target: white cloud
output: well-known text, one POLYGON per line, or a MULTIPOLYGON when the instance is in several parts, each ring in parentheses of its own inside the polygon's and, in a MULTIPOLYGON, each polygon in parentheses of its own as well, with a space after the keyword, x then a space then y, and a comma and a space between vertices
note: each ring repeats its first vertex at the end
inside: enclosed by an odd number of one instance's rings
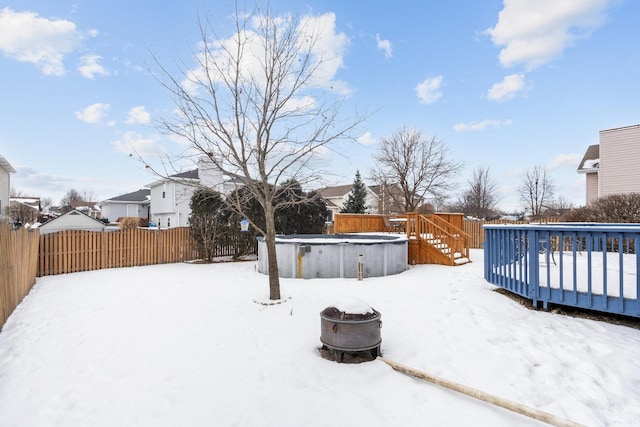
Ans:
POLYGON ((64 56, 73 52, 81 45, 83 37, 73 22, 59 19, 46 19, 33 12, 14 12, 11 8, 6 7, 0 11, 0 49, 6 56, 21 62, 28 62, 37 66, 46 75, 63 76, 66 72, 63 62, 64 56))
POLYGON ((93 124, 98 123, 105 117, 107 113, 110 108, 110 104, 99 103, 95 103, 79 111, 75 112, 76 118, 84 122, 93 124))
POLYGON ((313 34, 317 35, 316 43, 311 47, 311 51, 315 58, 313 58, 321 64, 315 75, 315 79, 314 83, 321 87, 328 88, 347 96, 351 91, 346 83, 338 80, 334 80, 338 71, 344 64, 343 59, 350 41, 348 37, 344 33, 336 31, 336 15, 331 12, 318 16, 306 15, 300 19, 300 23, 297 30, 301 40, 307 39, 304 34, 313 34))
POLYGON ((605 9, 613 4, 617 0, 593 0, 571 1, 545 0, 504 0, 504 7, 499 14, 497 24, 492 28, 487 29, 485 33, 491 36, 493 43, 502 48, 499 54, 499 60, 503 66, 510 67, 519 64, 524 65, 526 69, 530 70, 545 64, 558 56, 578 39, 587 37, 605 21, 605 9))
POLYGON ((417 85, 415 89, 421 104, 430 104, 436 102, 442 95, 441 89, 443 82, 443 76, 435 76, 437 77, 428 78, 422 82, 417 85))
POLYGON ((453 128, 454 130, 459 132, 468 131, 483 131, 490 127, 496 129, 498 129, 504 126, 508 126, 512 124, 512 122, 509 118, 508 120, 485 120, 481 122, 477 122, 459 123, 454 125, 453 128))
POLYGON ((98 55, 85 55, 80 60, 81 64, 78 68, 82 76, 89 79, 94 79, 95 75, 108 76, 110 73, 98 62, 103 58, 98 55))
POLYGON ((381 39, 379 34, 376 34, 376 40, 378 49, 382 50, 384 53, 385 58, 389 58, 392 57, 393 52, 392 51, 392 44, 389 40, 383 39, 381 39))
POLYGON ((365 146, 372 145, 378 142, 377 141, 372 135, 371 132, 367 131, 361 135, 357 138, 358 143, 359 143, 365 146))
POLYGON ((323 145, 319 145, 321 146, 314 147, 312 151, 312 155, 314 159, 319 160, 328 160, 332 157, 331 154, 331 150, 327 147, 323 145))
POLYGON ((146 111, 144 106, 138 106, 133 108, 128 112, 128 116, 126 120, 126 124, 145 124, 150 123, 151 119, 150 114, 146 111))
POLYGON ((514 98, 517 93, 525 89, 525 78, 524 74, 513 74, 505 77, 502 82, 494 84, 489 90, 487 96, 489 100, 501 101, 514 98))
MULTIPOLYGON (((337 71, 344 66, 343 58, 350 41, 344 33, 336 31, 336 17, 333 12, 317 16, 306 15, 300 18, 296 31, 300 43, 298 47, 303 54, 307 49, 315 65, 313 76, 308 82, 309 86, 324 88, 345 95, 350 95, 351 89, 347 83, 336 79, 337 71), (313 45, 304 45, 310 41, 314 41, 313 45)), ((210 67, 209 72, 216 68, 222 69, 222 73, 232 73, 233 64, 228 58, 224 51, 234 52, 239 38, 243 41, 244 53, 241 66, 242 78, 258 83, 264 83, 264 42, 258 25, 263 17, 257 16, 251 20, 251 27, 226 39, 219 40, 220 49, 215 49, 215 45, 209 45, 213 50, 206 57, 202 52, 197 55, 199 64, 204 64, 206 60, 215 60, 220 67, 210 67)), ((187 73, 187 78, 182 83, 184 88, 192 94, 200 86, 197 82, 211 79, 218 82, 222 80, 220 76, 212 74, 207 76, 204 68, 200 66, 187 73)), ((273 17, 274 21, 283 28, 291 23, 292 16, 284 15, 279 17, 273 17)), ((285 87, 289 82, 285 81, 281 83, 285 87)))
POLYGON ((83 187, 95 189, 98 181, 94 178, 78 176, 74 174, 71 176, 53 174, 22 165, 15 165, 17 173, 13 175, 11 181, 13 185, 25 194, 44 197, 51 197, 56 205, 70 188, 81 190, 83 187))
POLYGON ((582 154, 559 154, 555 157, 548 163, 547 168, 549 171, 561 169, 569 169, 573 171, 577 169, 582 158, 582 154))
POLYGON ((112 142, 112 144, 117 152, 126 153, 124 154, 140 156, 143 158, 149 158, 161 156, 165 152, 164 148, 158 142, 157 137, 146 137, 136 132, 131 131, 123 134, 123 139, 112 142))
POLYGON ((316 108, 317 104, 316 99, 310 96, 302 96, 304 97, 291 98, 285 103, 284 110, 291 112, 299 112, 308 111, 316 108))

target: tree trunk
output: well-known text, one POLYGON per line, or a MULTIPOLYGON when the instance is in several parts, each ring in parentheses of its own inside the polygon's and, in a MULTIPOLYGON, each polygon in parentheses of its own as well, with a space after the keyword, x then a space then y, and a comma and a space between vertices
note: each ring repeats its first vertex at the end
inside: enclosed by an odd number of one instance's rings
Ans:
POLYGON ((270 300, 277 300, 281 299, 279 281, 279 275, 276 251, 276 245, 275 241, 276 235, 275 231, 274 210, 272 206, 268 206, 265 210, 266 230, 265 241, 267 248, 268 268, 269 282, 270 300))

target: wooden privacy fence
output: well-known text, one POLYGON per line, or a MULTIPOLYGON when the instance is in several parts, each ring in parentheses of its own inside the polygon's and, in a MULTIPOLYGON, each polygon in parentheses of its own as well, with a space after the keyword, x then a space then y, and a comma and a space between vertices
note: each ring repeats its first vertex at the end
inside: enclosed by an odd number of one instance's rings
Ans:
POLYGON ((36 281, 38 246, 38 238, 39 234, 37 230, 28 230, 24 229, 12 230, 8 224, 2 223, 0 227, 0 329, 17 306, 28 293, 36 281))
MULTIPOLYGON (((378 214, 357 214, 341 213, 335 215, 334 220, 333 229, 330 234, 366 232, 379 232, 385 230, 385 224, 384 217, 406 218, 408 214, 395 215, 393 216, 378 214)), ((464 215, 456 213, 437 213, 430 215, 426 215, 426 217, 435 216, 462 230, 463 223, 462 219, 464 215)))
POLYGON ((136 266, 187 261, 197 259, 198 255, 190 241, 190 232, 188 227, 178 227, 161 230, 143 229, 139 228, 110 232, 73 231, 63 231, 40 236, 40 249, 38 259, 38 276, 52 275, 108 268, 136 266))
POLYGON ((343 213, 339 214, 336 214, 334 218, 333 233, 338 234, 343 233, 366 232, 372 232, 383 231, 385 226, 383 216, 385 215, 373 214, 354 214, 343 213))

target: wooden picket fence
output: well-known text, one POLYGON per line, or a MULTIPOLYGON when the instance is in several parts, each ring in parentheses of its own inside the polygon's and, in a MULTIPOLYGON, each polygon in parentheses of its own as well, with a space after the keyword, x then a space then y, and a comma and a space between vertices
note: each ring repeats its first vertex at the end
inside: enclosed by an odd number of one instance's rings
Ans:
POLYGON ((73 231, 63 231, 40 236, 40 249, 38 259, 38 276, 52 275, 109 268, 126 267, 189 261, 199 258, 197 253, 190 241, 189 227, 177 227, 163 230, 142 229, 140 228, 109 232, 73 231))
POLYGON ((525 221, 507 220, 494 220, 490 221, 478 220, 470 220, 465 218, 463 222, 463 231, 470 236, 470 247, 473 248, 480 249, 484 248, 485 235, 483 227, 486 224, 519 224, 540 223, 544 224, 549 223, 555 223, 559 221, 558 218, 545 218, 525 221))
POLYGON ((22 229, 14 230, 6 223, 0 223, 0 329, 17 306, 28 293, 36 281, 39 231, 22 229))

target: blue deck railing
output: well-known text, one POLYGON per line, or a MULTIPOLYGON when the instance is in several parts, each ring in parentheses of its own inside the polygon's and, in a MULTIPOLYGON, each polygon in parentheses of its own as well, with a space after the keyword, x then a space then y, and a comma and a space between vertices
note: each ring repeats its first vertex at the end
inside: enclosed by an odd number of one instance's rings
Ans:
POLYGON ((485 225, 484 267, 486 280, 511 292, 532 300, 536 308, 541 301, 545 310, 549 303, 629 316, 640 317, 640 280, 637 273, 640 269, 640 224, 594 224, 557 223, 553 224, 505 225, 485 225))

